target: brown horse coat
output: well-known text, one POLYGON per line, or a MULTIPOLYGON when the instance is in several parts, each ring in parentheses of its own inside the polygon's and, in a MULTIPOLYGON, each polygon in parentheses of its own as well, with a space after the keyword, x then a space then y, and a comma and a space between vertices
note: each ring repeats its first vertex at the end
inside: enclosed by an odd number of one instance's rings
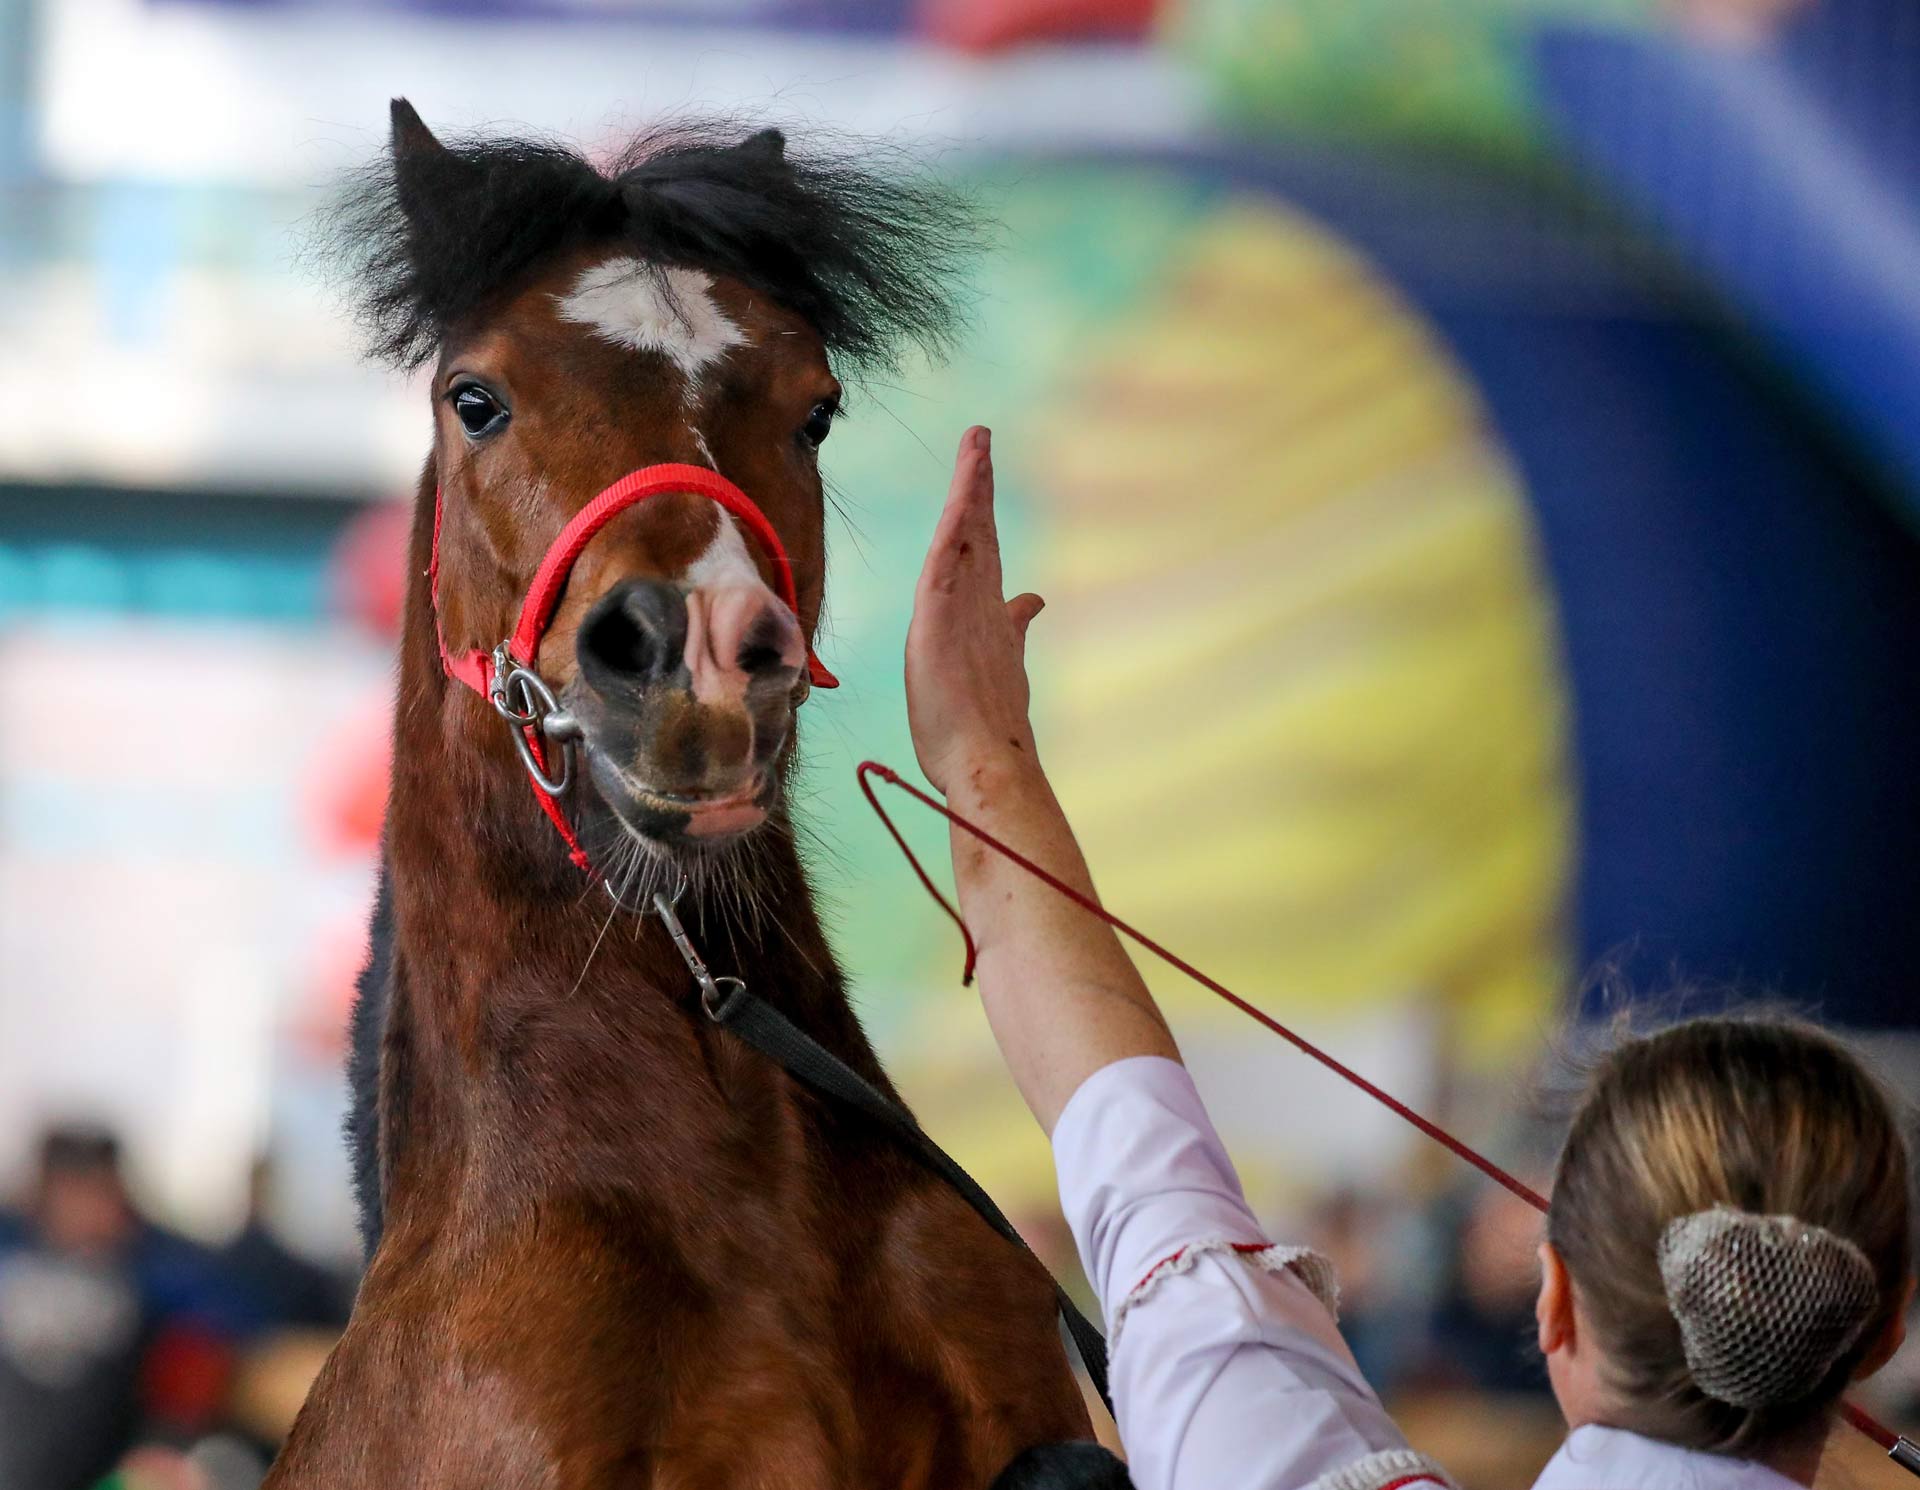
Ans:
MULTIPOLYGON (((806 633, 818 617, 825 566, 818 479, 793 431, 837 394, 827 350, 870 354, 887 318, 804 254, 820 218, 859 213, 863 180, 842 174, 795 207, 782 151, 762 136, 679 163, 669 150, 608 176, 557 152, 534 161, 552 180, 521 179, 527 156, 485 143, 448 151, 397 103, 396 161, 366 258, 381 345, 400 362, 435 354, 436 450, 418 497, 401 660, 386 848, 391 908, 377 1064, 378 1240, 351 1319, 267 1483, 274 1490, 792 1487, 984 1487, 1025 1446, 1090 1433, 1055 1326, 1047 1278, 886 1137, 812 1093, 707 1021, 659 921, 621 910, 573 866, 537 808, 500 720, 441 672, 428 584, 436 482, 446 494, 442 619, 455 646, 501 637, 542 549, 571 511, 626 468, 670 458, 714 463, 760 501, 794 557, 806 633), (567 322, 554 304, 596 264, 649 251, 709 270, 713 303, 745 338, 710 378, 697 380, 567 322), (474 436, 459 379, 477 379, 511 419, 474 436), (753 221, 729 240, 711 221, 730 209, 753 221)), ((701 868, 682 915, 717 972, 737 975, 881 1088, 892 1089, 847 1002, 780 799, 746 840, 717 848, 634 823, 588 771, 567 804, 599 864, 701 868)), ((772 794, 792 764, 791 709, 783 691, 749 679, 749 718, 694 703, 671 655, 627 693, 590 699, 575 657, 596 600, 635 575, 672 587, 725 521, 705 502, 672 496, 623 516, 583 561, 538 660, 542 675, 610 720, 586 745, 657 781, 668 757, 703 782, 766 768, 772 794)))

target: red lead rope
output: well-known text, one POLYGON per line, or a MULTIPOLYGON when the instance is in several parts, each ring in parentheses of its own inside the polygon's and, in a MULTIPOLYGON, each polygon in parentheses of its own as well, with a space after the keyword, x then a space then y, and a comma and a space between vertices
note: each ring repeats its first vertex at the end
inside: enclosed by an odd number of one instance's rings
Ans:
POLYGON ((967 948, 963 984, 971 984, 976 958, 974 943, 956 909, 934 885, 879 802, 868 778, 872 774, 903 790, 1096 917, 1220 997, 1356 1087, 1530 1205, 1545 1213, 1548 1201, 1521 1180, 1167 948, 1104 909, 1100 905, 880 763, 868 761, 857 767, 861 788, 925 886, 960 928, 967 948))
MULTIPOLYGON (((879 801, 870 778, 876 776, 897 787, 1163 961, 1176 968, 1354 1086, 1542 1213, 1548 1210, 1548 1200, 1517 1177, 1153 939, 1118 918, 1088 897, 881 763, 868 760, 856 768, 860 788, 923 885, 960 930, 967 950, 962 984, 971 984, 976 964, 976 947, 960 913, 936 886, 879 801)), ((1849 1402, 1840 1404, 1843 1418, 1907 1467, 1914 1467, 1901 1457, 1902 1439, 1849 1402)))

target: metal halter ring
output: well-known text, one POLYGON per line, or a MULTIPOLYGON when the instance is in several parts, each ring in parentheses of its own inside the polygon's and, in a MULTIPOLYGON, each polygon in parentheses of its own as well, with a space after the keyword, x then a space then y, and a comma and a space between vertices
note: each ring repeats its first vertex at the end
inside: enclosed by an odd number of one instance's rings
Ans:
POLYGON ((488 699, 510 727, 510 735, 527 773, 538 788, 553 798, 566 793, 573 775, 575 745, 581 733, 577 720, 562 708, 554 692, 535 671, 517 662, 503 642, 494 652, 488 699), (557 779, 548 775, 536 757, 528 732, 536 729, 559 751, 561 768, 557 779))
POLYGON ((746 992, 745 980, 732 976, 711 978, 701 985, 702 989, 701 1000, 703 1010, 712 1020, 721 1021, 728 1007, 737 996, 746 992))

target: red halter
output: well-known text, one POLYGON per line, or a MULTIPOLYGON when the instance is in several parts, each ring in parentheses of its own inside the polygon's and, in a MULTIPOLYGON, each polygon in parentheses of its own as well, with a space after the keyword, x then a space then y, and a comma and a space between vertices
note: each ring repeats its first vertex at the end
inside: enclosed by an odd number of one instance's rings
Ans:
MULTIPOLYGON (((450 651, 440 627, 438 593, 442 504, 437 486, 429 580, 438 647, 446 674, 488 699, 511 725, 538 802, 569 848, 573 863, 590 873, 590 863, 557 800, 570 782, 569 770, 557 782, 548 776, 542 726, 558 704, 535 669, 538 648, 574 566, 589 543, 613 518, 647 498, 670 494, 707 496, 740 521, 772 559, 776 593, 798 615, 798 596, 791 563, 774 526, 745 492, 716 470, 687 464, 665 463, 634 470, 602 491, 567 523, 545 554, 526 595, 513 634, 490 651, 477 648, 457 655, 450 651)), ((807 644, 808 679, 812 687, 833 688, 839 684, 807 644)))

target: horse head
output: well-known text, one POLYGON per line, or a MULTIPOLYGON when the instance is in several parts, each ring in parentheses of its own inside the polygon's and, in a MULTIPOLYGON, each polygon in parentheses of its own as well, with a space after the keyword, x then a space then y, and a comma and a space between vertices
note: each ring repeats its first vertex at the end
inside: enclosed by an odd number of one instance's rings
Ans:
MULTIPOLYGON (((435 621, 448 654, 487 651, 513 632, 522 601, 557 534, 599 494, 628 473, 665 464, 711 468, 744 493, 772 530, 755 535, 710 496, 672 490, 622 512, 579 551, 533 654, 520 659, 550 690, 582 761, 564 806, 594 858, 696 861, 749 834, 778 812, 794 744, 795 709, 824 673, 811 660, 825 589, 824 490, 818 455, 842 406, 836 365, 885 363, 903 340, 940 344, 954 319, 953 258, 966 234, 962 211, 937 191, 826 156, 790 153, 780 132, 680 126, 640 141, 605 170, 553 144, 487 139, 442 143, 403 99, 394 101, 392 154, 363 185, 344 221, 376 347, 398 366, 432 365, 435 621)), ((443 705, 450 736, 484 734, 486 754, 512 771, 511 734, 456 688, 443 705)))

